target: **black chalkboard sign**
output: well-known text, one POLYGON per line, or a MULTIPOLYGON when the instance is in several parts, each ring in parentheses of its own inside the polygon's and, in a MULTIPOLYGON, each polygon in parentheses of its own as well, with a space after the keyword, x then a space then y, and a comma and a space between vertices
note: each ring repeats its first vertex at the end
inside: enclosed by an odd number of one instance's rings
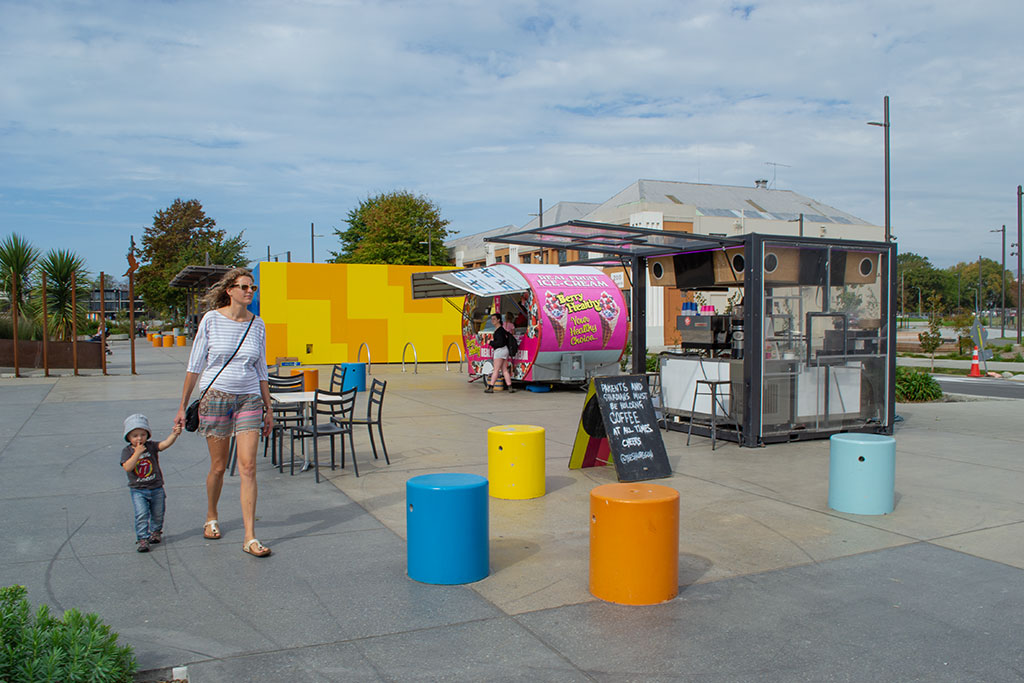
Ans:
MULTIPOLYGON (((672 473, 648 388, 647 378, 641 374, 612 377, 599 377, 592 380, 603 427, 613 459, 619 481, 628 482, 670 477, 672 473)), ((588 421, 586 412, 590 412, 584 407, 584 422, 588 421)))

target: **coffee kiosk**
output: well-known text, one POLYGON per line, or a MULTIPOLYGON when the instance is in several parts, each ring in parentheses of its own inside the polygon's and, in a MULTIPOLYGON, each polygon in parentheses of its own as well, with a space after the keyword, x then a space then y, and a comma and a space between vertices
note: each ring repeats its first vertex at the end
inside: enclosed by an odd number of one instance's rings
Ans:
POLYGON ((633 348, 646 348, 644 306, 646 284, 677 288, 698 297, 732 302, 710 311, 696 308, 665 314, 666 326, 673 317, 682 342, 660 356, 660 401, 667 428, 707 435, 713 410, 719 436, 748 446, 816 438, 846 431, 892 434, 894 416, 895 334, 894 313, 895 245, 871 241, 747 234, 734 237, 663 231, 626 226, 573 221, 492 238, 494 242, 578 250, 590 254, 588 263, 609 265, 609 256, 630 273, 633 348), (705 386, 717 382, 714 406, 705 386))
POLYGON ((891 294, 893 248, 878 243, 806 238, 784 238, 752 234, 742 237, 743 245, 652 258, 648 263, 650 282, 694 292, 728 291, 742 292, 742 303, 719 315, 694 315, 683 311, 675 319, 682 340, 678 348, 661 354, 660 367, 663 407, 669 427, 707 433, 712 410, 721 436, 749 445, 824 437, 843 430, 891 433, 893 413, 894 336, 891 294), (711 382, 719 382, 714 402, 708 388, 711 382))

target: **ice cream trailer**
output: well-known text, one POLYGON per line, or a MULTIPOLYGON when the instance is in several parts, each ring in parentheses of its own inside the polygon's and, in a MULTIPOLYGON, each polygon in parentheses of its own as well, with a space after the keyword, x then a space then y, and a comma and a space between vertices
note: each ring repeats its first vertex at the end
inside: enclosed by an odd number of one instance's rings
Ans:
POLYGON ((616 373, 627 340, 628 314, 622 291, 601 269, 584 266, 529 265, 497 264, 481 268, 416 274, 413 281, 414 298, 463 295, 462 322, 463 343, 470 375, 488 375, 493 368, 490 342, 494 329, 490 316, 494 313, 513 315, 519 350, 512 362, 512 378, 525 382, 586 382, 590 377, 616 373))

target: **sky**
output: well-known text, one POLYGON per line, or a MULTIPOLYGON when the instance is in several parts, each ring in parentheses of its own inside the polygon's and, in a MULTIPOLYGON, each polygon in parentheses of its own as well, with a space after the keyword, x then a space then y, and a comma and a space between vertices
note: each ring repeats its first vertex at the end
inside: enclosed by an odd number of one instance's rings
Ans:
POLYGON ((712 0, 407 1, 303 0, 269 2, 0 0, 0 238, 19 232, 41 249, 68 248, 85 258, 89 271, 122 274, 131 235, 139 242, 155 213, 179 199, 198 199, 220 228, 247 239, 252 260, 290 251, 293 261, 310 261, 312 222, 318 263, 339 246, 333 232, 361 199, 400 188, 431 199, 458 234, 529 222, 539 202, 602 202, 641 178, 749 186, 759 177, 882 226, 884 219, 883 129, 865 124, 883 119, 883 96, 890 95, 891 221, 901 251, 917 251, 942 267, 983 255, 998 260, 1001 236, 988 232, 1007 224, 1007 260, 1017 225, 1017 186, 1024 182, 1024 4, 1020 0, 723 2, 712 0))

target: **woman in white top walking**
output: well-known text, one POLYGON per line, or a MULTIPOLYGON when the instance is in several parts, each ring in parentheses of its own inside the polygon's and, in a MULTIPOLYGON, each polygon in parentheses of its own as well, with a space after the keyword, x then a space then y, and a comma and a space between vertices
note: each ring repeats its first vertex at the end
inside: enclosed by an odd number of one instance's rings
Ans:
POLYGON ((234 434, 240 482, 240 496, 244 529, 243 552, 259 557, 267 557, 272 551, 255 538, 254 526, 257 486, 255 475, 259 434, 270 435, 273 424, 265 351, 266 345, 266 329, 263 322, 247 310, 256 290, 251 272, 244 268, 235 268, 224 275, 203 298, 202 303, 208 310, 199 324, 188 363, 181 401, 174 423, 184 426, 186 406, 197 383, 208 390, 201 402, 199 431, 206 438, 212 464, 206 479, 208 506, 203 532, 206 539, 221 538, 217 509, 229 456, 230 438, 234 434))

